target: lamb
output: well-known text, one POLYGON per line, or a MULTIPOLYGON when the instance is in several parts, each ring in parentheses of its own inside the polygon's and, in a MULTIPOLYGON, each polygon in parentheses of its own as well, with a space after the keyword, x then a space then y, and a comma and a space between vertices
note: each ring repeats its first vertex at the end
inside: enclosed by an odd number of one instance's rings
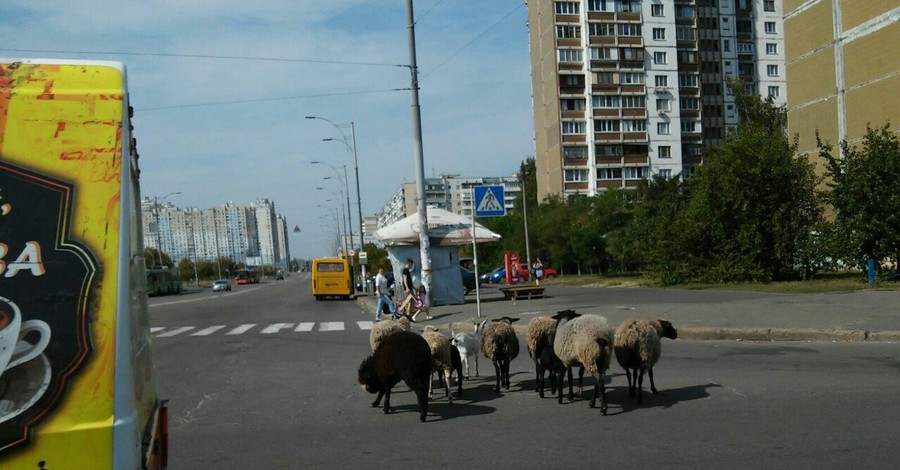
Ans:
POLYGON ((608 324, 606 318, 598 315, 581 315, 572 310, 564 310, 551 317, 558 321, 554 342, 554 352, 560 360, 556 370, 559 378, 558 403, 562 403, 562 374, 567 371, 569 382, 569 399, 573 400, 571 367, 579 365, 579 388, 581 388, 581 381, 585 368, 595 378, 595 389, 589 404, 591 408, 595 407, 598 390, 601 397, 601 413, 605 415, 607 411, 607 403, 603 375, 609 367, 614 340, 613 330, 608 324))
MULTIPOLYGON (((452 366, 452 357, 450 340, 433 326, 427 325, 422 336, 428 344, 432 358, 432 369, 442 375, 446 381, 444 384, 446 395, 449 401, 449 405, 452 405, 452 398, 449 385, 452 366)), ((432 382, 429 378, 429 397, 433 396, 432 382)))
POLYGON ((658 394, 653 377, 653 366, 658 360, 661 354, 661 338, 665 337, 675 340, 677 336, 677 330, 667 320, 645 320, 631 319, 623 322, 615 332, 614 352, 618 363, 625 369, 628 382, 629 397, 637 396, 637 402, 642 404, 642 391, 643 377, 646 370, 650 380, 651 391, 654 395, 658 394))
POLYGON ((536 372, 536 387, 540 397, 544 398, 544 372, 548 371, 551 388, 551 393, 555 393, 556 386, 555 365, 560 362, 553 351, 553 345, 556 329, 556 322, 553 318, 546 316, 540 316, 532 319, 529 323, 526 335, 526 343, 529 354, 534 360, 536 372))
POLYGON ((411 324, 407 317, 402 317, 397 320, 376 322, 373 326, 370 332, 370 344, 373 352, 375 351, 379 344, 386 336, 401 331, 409 331, 411 324))
POLYGON ((363 360, 358 370, 358 382, 369 393, 378 394, 371 406, 378 407, 383 396, 385 400, 383 411, 386 415, 391 412, 390 399, 392 387, 402 380, 415 392, 419 408, 420 421, 425 422, 428 408, 428 383, 432 367, 432 357, 428 343, 420 336, 412 332, 402 331, 385 337, 374 353, 363 360))
POLYGON ((473 334, 462 332, 454 334, 451 343, 458 348, 461 356, 462 364, 465 370, 465 377, 467 381, 470 377, 469 370, 469 356, 474 357, 475 376, 479 376, 478 361, 479 348, 487 318, 481 322, 475 322, 475 328, 473 334))
POLYGON ((520 320, 516 318, 504 317, 494 320, 485 327, 481 342, 481 350, 485 357, 491 360, 495 368, 496 379, 495 392, 499 392, 502 384, 508 391, 510 386, 509 375, 510 362, 517 357, 519 350, 519 343, 511 323, 520 320))
MULTIPOLYGON (((461 354, 459 350, 451 341, 451 360, 452 368, 450 377, 452 378, 453 371, 456 373, 458 387, 457 394, 457 398, 461 397, 463 392, 462 385, 462 365, 461 354)), ((438 374, 439 388, 444 386, 442 374, 438 374)))

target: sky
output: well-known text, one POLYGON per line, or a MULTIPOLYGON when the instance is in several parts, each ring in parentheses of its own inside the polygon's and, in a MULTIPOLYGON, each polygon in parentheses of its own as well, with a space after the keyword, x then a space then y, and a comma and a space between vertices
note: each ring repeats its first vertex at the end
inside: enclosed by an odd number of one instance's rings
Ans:
MULTIPOLYGON (((245 205, 263 197, 274 201, 276 212, 287 217, 292 257, 307 258, 330 255, 336 237, 335 218, 346 212, 346 193, 341 183, 346 165, 354 231, 358 229, 354 164, 348 144, 352 145, 350 123, 354 123, 363 217, 377 214, 403 182, 416 181, 406 0, 199 0, 177 1, 115 0, 3 0, 0 4, 0 57, 124 61, 141 167, 141 195, 165 199, 176 206, 207 208, 230 202, 245 205)), ((523 0, 414 0, 415 26, 425 176, 508 176, 518 171, 521 161, 535 154, 526 7, 523 0)))

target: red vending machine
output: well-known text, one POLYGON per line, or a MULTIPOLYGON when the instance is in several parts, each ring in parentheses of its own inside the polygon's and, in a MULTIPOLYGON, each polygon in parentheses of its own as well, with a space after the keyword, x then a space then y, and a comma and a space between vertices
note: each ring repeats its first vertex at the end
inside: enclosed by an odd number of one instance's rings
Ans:
POLYGON ((513 252, 507 251, 504 255, 504 260, 506 275, 506 280, 507 284, 512 285, 519 283, 519 256, 518 252, 513 252))

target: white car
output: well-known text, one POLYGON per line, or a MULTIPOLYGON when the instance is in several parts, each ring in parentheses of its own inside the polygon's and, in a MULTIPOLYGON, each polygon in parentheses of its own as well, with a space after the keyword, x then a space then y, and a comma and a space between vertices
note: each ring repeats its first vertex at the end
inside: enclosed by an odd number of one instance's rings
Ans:
POLYGON ((212 288, 214 292, 227 291, 231 291, 231 284, 229 280, 221 279, 214 281, 212 288))

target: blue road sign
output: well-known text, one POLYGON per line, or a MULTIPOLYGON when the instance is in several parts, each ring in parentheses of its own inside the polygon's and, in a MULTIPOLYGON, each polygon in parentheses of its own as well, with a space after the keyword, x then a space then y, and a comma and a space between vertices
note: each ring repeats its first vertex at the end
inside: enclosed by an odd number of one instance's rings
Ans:
POLYGON ((505 215, 505 210, 504 187, 501 185, 493 185, 489 186, 475 186, 474 191, 475 217, 501 217, 505 215))

